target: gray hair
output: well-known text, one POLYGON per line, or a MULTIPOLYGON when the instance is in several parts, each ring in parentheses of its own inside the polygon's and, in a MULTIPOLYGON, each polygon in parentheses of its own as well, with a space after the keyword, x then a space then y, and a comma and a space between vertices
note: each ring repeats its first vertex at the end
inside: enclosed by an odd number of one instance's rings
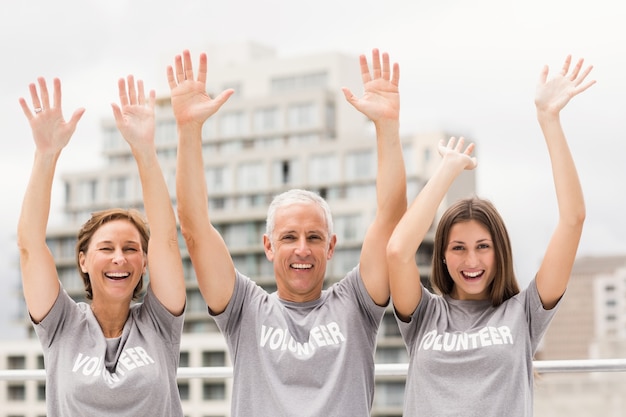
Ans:
POLYGON ((312 203, 318 205, 323 211, 327 226, 328 235, 329 239, 333 234, 333 222, 330 207, 326 201, 319 195, 311 191, 300 189, 292 189, 275 196, 269 206, 266 221, 266 234, 272 242, 272 236, 275 226, 275 216, 278 209, 287 206, 294 204, 308 204, 312 203))

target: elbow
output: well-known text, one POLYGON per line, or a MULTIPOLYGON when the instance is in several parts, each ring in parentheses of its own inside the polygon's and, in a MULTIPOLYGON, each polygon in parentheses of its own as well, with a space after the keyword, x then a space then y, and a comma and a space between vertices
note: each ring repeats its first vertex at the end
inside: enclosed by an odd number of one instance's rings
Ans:
POLYGON ((395 239, 391 238, 388 243, 386 247, 386 255, 388 264, 397 264, 406 262, 408 257, 407 252, 406 246, 401 244, 395 239))

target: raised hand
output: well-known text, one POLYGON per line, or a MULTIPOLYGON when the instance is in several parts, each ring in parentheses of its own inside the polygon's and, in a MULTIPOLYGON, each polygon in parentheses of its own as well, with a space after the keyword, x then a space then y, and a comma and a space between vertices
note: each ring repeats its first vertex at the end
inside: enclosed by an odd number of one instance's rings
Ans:
POLYGON ((113 103, 111 104, 117 127, 124 138, 133 149, 142 145, 154 146, 155 122, 155 116, 154 112, 155 102, 155 91, 151 90, 147 101, 145 95, 143 81, 138 79, 136 85, 133 75, 128 75, 126 82, 122 77, 118 82, 120 105, 113 103))
POLYGON ((69 121, 66 122, 62 114, 61 83, 57 77, 53 79, 54 88, 53 103, 51 107, 46 81, 42 76, 37 79, 39 87, 39 93, 35 83, 30 83, 29 88, 34 111, 33 109, 32 113, 24 98, 19 98, 19 102, 25 115, 27 118, 31 127, 36 146, 39 151, 56 153, 66 146, 75 130, 78 122, 84 113, 85 109, 81 107, 75 111, 69 121))
POLYGON ((568 55, 559 74, 548 80, 549 67, 546 64, 541 71, 536 90, 535 103, 538 112, 543 112, 551 114, 558 114, 563 107, 568 103, 571 98, 584 91, 594 84, 595 80, 585 82, 585 79, 593 68, 593 66, 589 66, 581 72, 584 63, 584 59, 579 59, 577 63, 570 72, 572 57, 568 55))
POLYGON ((342 90, 348 102, 374 122, 384 119, 398 120, 399 116, 400 105, 398 85, 399 85, 399 65, 395 62, 391 68, 388 54, 383 52, 381 64, 380 54, 378 49, 373 49, 372 54, 372 71, 371 73, 365 55, 360 56, 361 77, 363 81, 364 93, 361 98, 357 98, 348 88, 344 87, 342 90))
POLYGON ((440 140, 438 148, 438 151, 444 160, 460 165, 458 166, 465 170, 471 170, 477 167, 477 158, 472 156, 475 147, 475 143, 470 143, 464 150, 465 140, 463 137, 459 137, 458 143, 455 137, 451 137, 446 144, 445 140, 440 140))
POLYGON ((214 98, 210 97, 206 90, 207 68, 207 56, 203 52, 200 56, 199 68, 197 74, 197 78, 194 78, 194 73, 191 60, 190 52, 186 49, 182 55, 176 55, 174 67, 168 65, 167 72, 168 83, 171 91, 171 102, 174 115, 178 124, 182 125, 190 123, 199 125, 200 126, 223 105, 234 92, 234 89, 227 89, 214 98))

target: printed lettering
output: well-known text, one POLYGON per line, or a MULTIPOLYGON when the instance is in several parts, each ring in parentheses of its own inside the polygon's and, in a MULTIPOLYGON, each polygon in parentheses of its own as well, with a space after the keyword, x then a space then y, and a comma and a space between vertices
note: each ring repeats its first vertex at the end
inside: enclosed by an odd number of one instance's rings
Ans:
POLYGON ((422 337, 418 346, 418 350, 423 350, 444 351, 448 352, 453 351, 462 351, 480 348, 484 348, 495 345, 512 344, 514 343, 511 329, 507 326, 496 327, 488 326, 471 333, 463 332, 445 332, 440 334, 435 330, 428 331, 422 337))

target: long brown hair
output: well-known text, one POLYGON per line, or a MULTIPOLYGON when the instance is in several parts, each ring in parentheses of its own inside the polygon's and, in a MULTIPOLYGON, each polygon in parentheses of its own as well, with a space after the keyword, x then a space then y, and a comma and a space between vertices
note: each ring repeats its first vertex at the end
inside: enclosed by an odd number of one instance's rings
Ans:
POLYGON ((472 220, 476 221, 485 227, 491 235, 495 253, 495 275, 489 289, 492 305, 497 306, 520 291, 514 272, 511 246, 509 236, 503 220, 493 204, 487 200, 475 197, 471 197, 457 201, 445 211, 438 224, 435 236, 431 278, 431 286, 441 294, 450 294, 454 288, 454 283, 444 262, 445 250, 448 243, 451 228, 455 224, 472 220))
MULTIPOLYGON (((80 264, 80 253, 86 253, 91 239, 95 232, 103 225, 109 222, 117 220, 124 220, 128 221, 136 227, 140 235, 141 244, 144 255, 147 255, 148 245, 150 233, 148 226, 142 215, 138 210, 132 209, 127 210, 118 208, 113 208, 92 213, 91 217, 87 222, 86 221, 78 232, 76 248, 76 260, 79 272, 83 280, 87 299, 91 300, 93 298, 92 285, 88 274, 82 271, 80 264)), ((133 300, 137 300, 139 297, 143 288, 143 274, 133 292, 133 300)))

